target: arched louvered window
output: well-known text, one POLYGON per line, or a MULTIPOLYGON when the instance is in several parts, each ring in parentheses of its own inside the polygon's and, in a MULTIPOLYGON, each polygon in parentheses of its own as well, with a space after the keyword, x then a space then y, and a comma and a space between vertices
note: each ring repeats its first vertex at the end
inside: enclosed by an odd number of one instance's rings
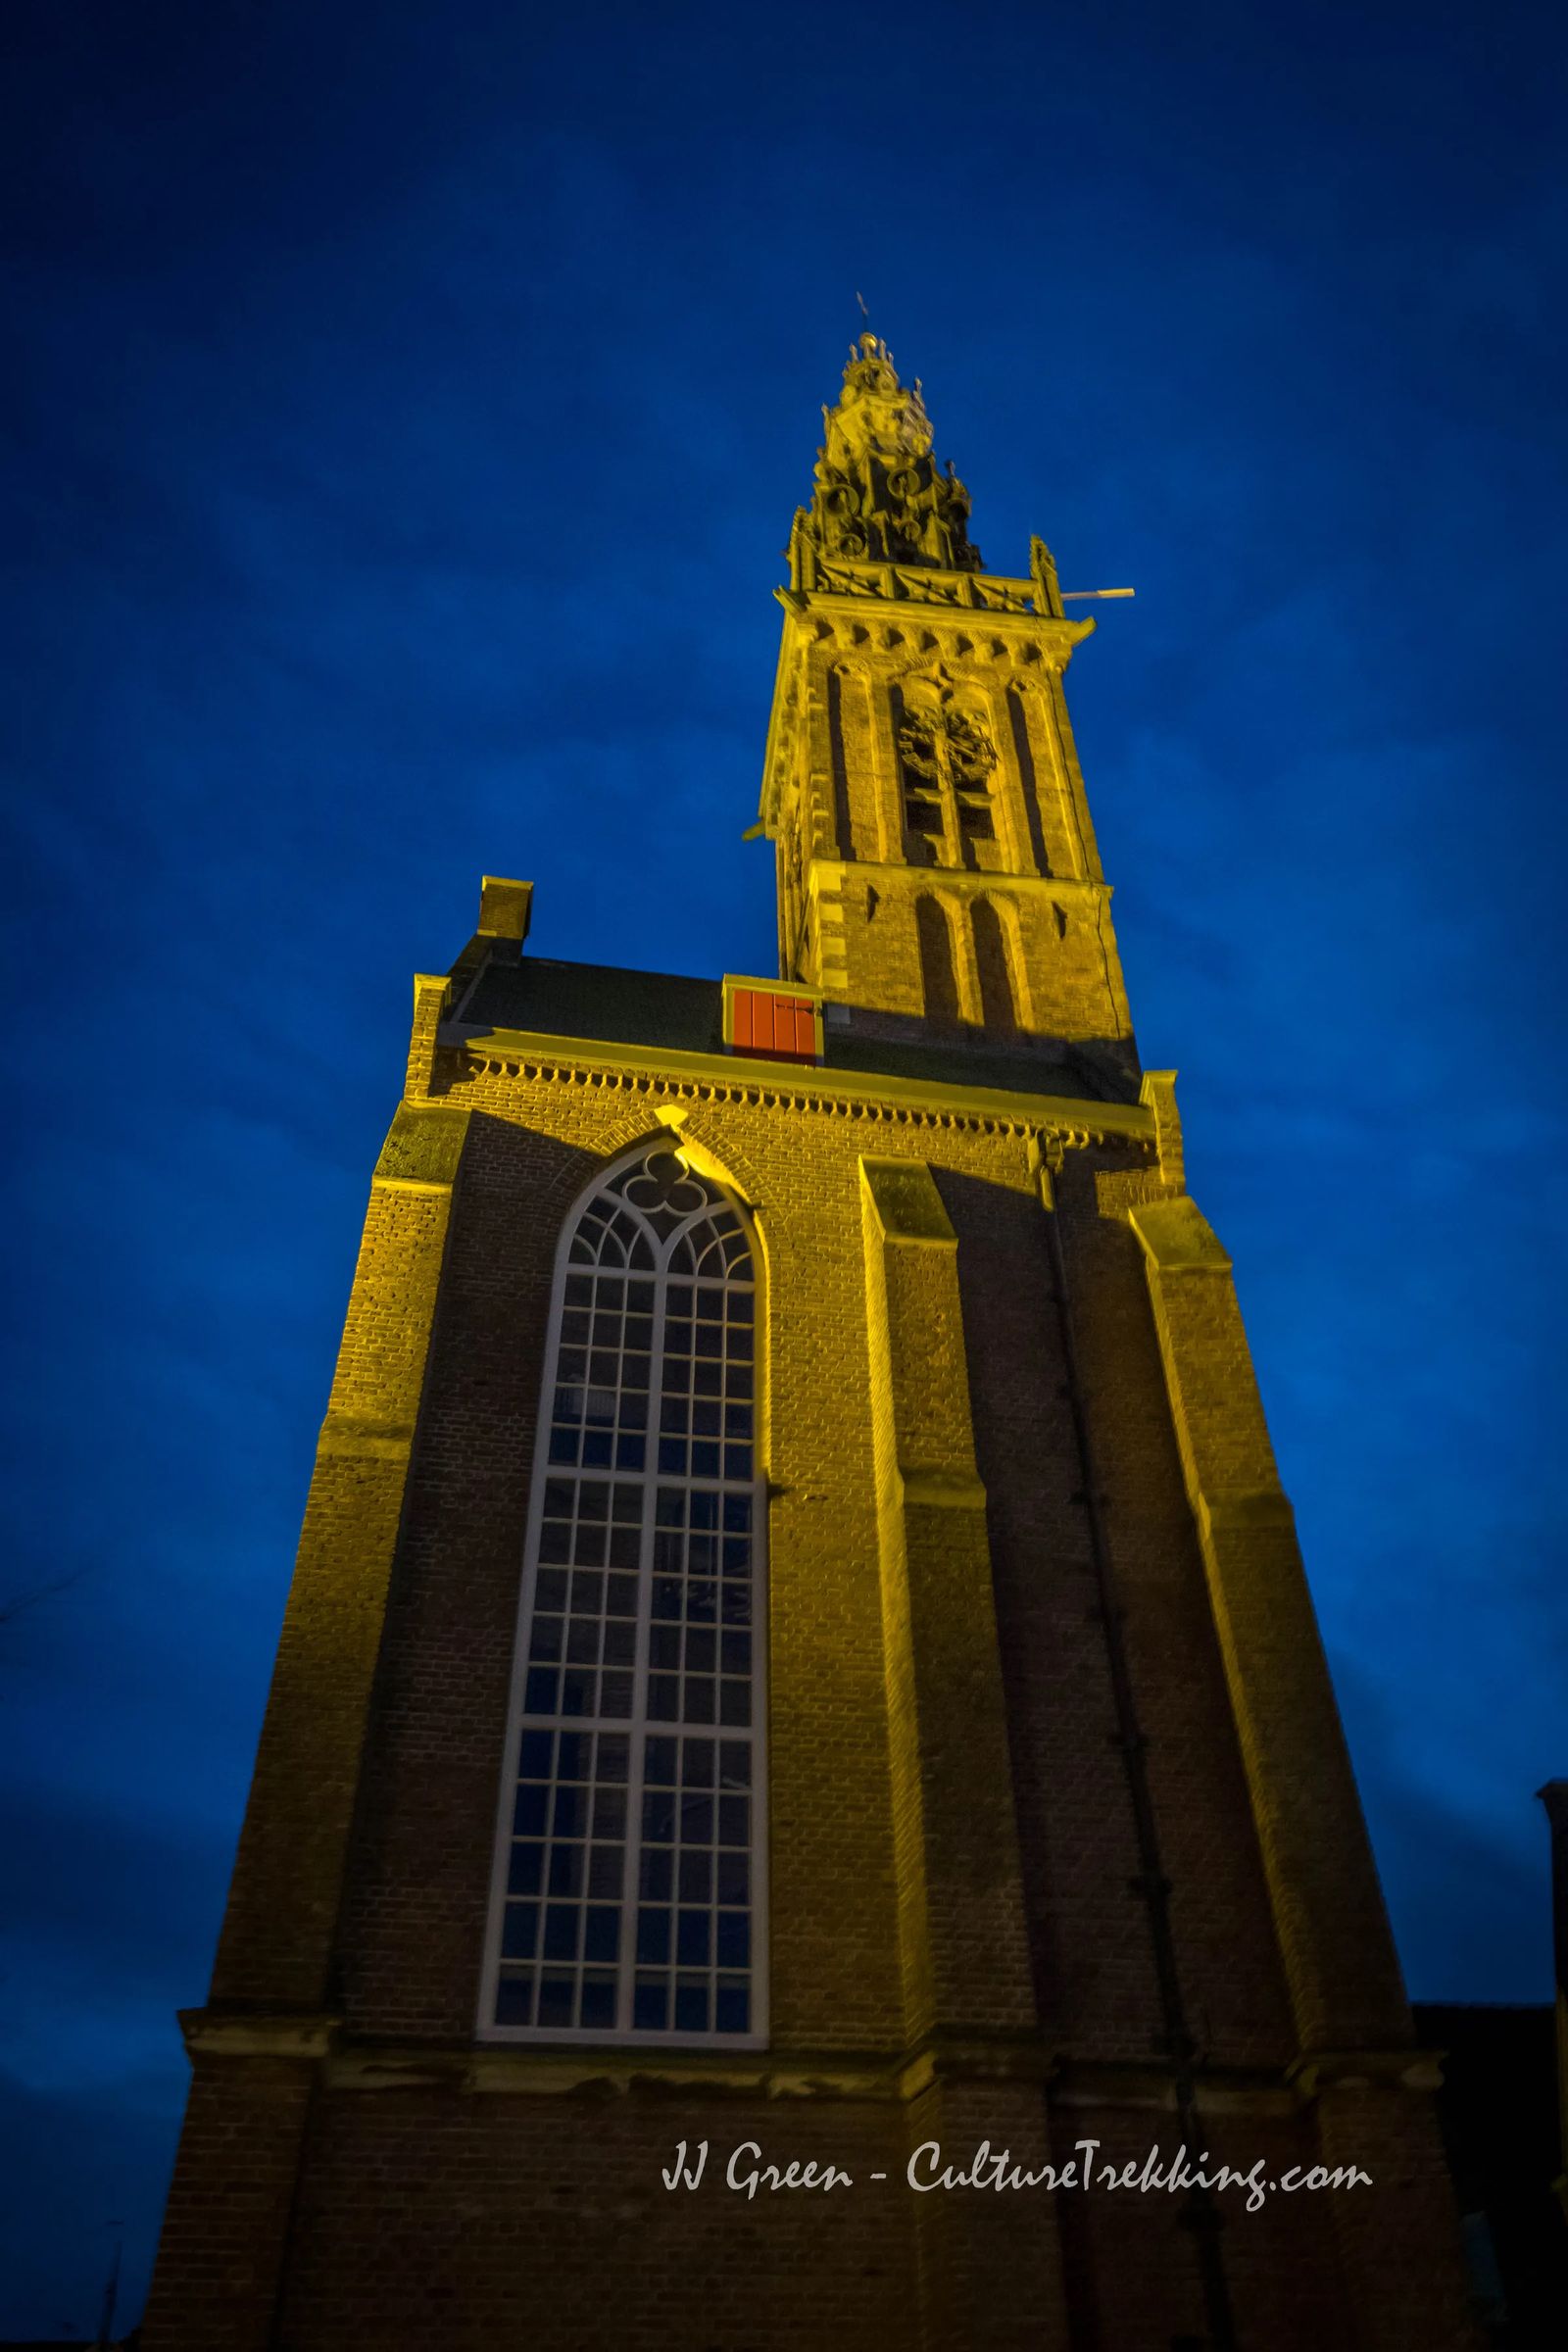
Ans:
POLYGON ((616 1167, 567 1220, 558 1265, 549 1337, 542 1442, 528 1527, 516 1671, 480 2030, 493 2036, 539 2039, 763 2041, 762 1513, 755 1432, 757 1265, 743 1213, 662 1138, 616 1167))

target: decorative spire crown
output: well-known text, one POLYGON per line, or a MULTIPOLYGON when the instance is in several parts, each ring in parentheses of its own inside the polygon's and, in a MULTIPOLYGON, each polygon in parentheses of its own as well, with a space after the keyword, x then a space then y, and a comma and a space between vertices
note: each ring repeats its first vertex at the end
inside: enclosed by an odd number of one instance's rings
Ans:
POLYGON ((918 378, 911 389, 902 384, 887 344, 867 330, 853 347, 837 406, 823 411, 825 435, 814 471, 812 504, 798 522, 819 557, 917 564, 947 570, 979 571, 982 558, 967 536, 970 495, 949 466, 939 470, 931 455, 933 436, 918 378))

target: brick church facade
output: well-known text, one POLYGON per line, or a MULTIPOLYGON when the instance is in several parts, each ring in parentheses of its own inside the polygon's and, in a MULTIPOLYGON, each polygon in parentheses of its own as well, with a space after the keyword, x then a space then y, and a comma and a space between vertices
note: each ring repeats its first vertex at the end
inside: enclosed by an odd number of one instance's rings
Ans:
POLYGON ((145 2351, 739 2352, 907 2345, 931 2352, 1442 2352, 1470 2343, 1450 2187, 1345 1744, 1223 1249, 1186 1190, 1172 1079, 1141 1071, 1062 684, 1079 641, 1041 543, 1025 578, 982 568, 961 482, 934 466, 925 410, 870 335, 855 348, 792 549, 760 822, 777 848, 781 978, 687 979, 530 957, 528 885, 486 880, 477 934, 446 976, 419 977, 405 1091, 377 1167, 209 2000, 184 2018, 193 2084, 144 2335, 145 2351), (1232 2187, 1111 2188, 1102 2177, 1158 2147, 1198 2172, 1357 2167, 1372 2184, 1250 2199, 1232 2187), (1075 2186, 930 2185, 986 2147, 1025 2173, 1076 2165, 1075 2186), (848 2180, 750 2196, 725 2179, 807 2160, 848 2180), (710 2153, 698 2186, 664 2185, 681 2144, 710 2153))

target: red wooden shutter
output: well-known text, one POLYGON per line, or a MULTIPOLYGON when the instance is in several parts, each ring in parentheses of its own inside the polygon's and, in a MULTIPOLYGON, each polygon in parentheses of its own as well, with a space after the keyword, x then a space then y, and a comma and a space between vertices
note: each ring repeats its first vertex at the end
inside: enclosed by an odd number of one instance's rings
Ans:
POLYGON ((817 1056, 817 1011, 814 1000, 780 991, 736 987, 732 988, 730 1041, 734 1051, 760 1058, 785 1059, 814 1062, 817 1056))
POLYGON ((809 1000, 795 1000, 793 1005, 794 1052, 800 1056, 814 1059, 816 1043, 815 1026, 815 1006, 809 1000))

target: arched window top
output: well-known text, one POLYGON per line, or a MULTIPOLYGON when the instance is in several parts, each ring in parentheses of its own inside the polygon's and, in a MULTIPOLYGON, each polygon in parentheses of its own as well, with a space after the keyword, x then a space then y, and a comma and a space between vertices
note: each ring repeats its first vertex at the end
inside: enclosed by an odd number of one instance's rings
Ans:
POLYGON ((662 1141, 615 1172, 580 1208, 568 1251, 568 1263, 688 1274, 751 1281, 751 1251, 739 1217, 716 1187, 692 1169, 662 1141))

